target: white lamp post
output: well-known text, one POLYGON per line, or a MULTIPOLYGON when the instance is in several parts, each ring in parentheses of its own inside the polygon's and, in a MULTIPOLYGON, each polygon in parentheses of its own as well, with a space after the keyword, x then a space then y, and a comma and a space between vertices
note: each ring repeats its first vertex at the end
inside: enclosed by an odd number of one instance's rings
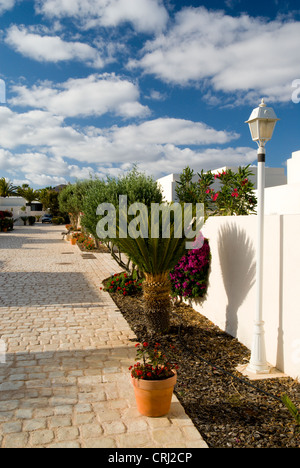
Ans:
POLYGON ((258 207, 257 211, 258 219, 257 263, 256 270, 257 292, 256 314, 254 326, 254 334, 250 362, 246 371, 257 374, 265 374, 271 372, 267 363, 264 336, 264 325, 262 313, 263 293, 263 258, 264 228, 264 202, 265 180, 265 145, 267 141, 271 140, 276 123, 278 120, 273 109, 265 106, 263 98, 260 106, 253 111, 247 123, 249 124, 252 139, 257 142, 259 147, 258 152, 258 207))

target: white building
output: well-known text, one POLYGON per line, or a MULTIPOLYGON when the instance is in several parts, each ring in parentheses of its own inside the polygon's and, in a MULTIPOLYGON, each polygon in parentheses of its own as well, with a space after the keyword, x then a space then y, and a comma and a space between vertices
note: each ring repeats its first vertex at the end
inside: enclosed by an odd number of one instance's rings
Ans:
MULTIPOLYGON (((17 220, 18 219, 23 216, 34 216, 43 215, 44 213, 42 204, 39 202, 32 202, 31 206, 29 206, 25 199, 21 197, 5 197, 7 198, 0 197, 0 211, 8 211, 13 213, 13 218, 17 220), (27 211, 23 211, 21 208, 25 206, 27 211)), ((20 224, 20 221, 17 221, 16 224, 20 224)))

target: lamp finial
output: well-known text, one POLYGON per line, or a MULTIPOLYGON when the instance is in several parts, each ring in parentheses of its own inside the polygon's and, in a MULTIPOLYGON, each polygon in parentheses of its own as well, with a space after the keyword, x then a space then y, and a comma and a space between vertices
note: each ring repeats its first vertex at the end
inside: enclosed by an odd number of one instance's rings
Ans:
POLYGON ((266 107, 266 105, 263 97, 261 101, 260 107, 266 107))

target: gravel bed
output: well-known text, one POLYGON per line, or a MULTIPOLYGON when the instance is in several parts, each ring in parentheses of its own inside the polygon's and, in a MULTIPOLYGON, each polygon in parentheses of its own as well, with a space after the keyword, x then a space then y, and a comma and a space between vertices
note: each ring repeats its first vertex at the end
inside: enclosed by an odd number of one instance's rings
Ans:
POLYGON ((202 315, 183 303, 173 307, 170 332, 165 336, 149 336, 143 316, 143 296, 122 296, 114 292, 111 296, 140 341, 160 342, 168 356, 179 365, 178 378, 175 392, 183 407, 210 448, 300 448, 300 432, 294 419, 280 400, 281 394, 287 394, 298 408, 300 407, 300 383, 288 377, 255 381, 251 381, 236 371, 236 366, 249 362, 250 351, 238 341, 221 330, 202 315), (170 344, 176 347, 171 351, 170 344))

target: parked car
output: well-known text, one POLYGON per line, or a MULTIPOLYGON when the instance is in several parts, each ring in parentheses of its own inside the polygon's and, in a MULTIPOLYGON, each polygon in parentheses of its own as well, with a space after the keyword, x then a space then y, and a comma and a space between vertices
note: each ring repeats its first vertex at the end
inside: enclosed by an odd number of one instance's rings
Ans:
POLYGON ((52 223, 52 220, 53 216, 49 214, 46 214, 42 216, 42 223, 52 223))

